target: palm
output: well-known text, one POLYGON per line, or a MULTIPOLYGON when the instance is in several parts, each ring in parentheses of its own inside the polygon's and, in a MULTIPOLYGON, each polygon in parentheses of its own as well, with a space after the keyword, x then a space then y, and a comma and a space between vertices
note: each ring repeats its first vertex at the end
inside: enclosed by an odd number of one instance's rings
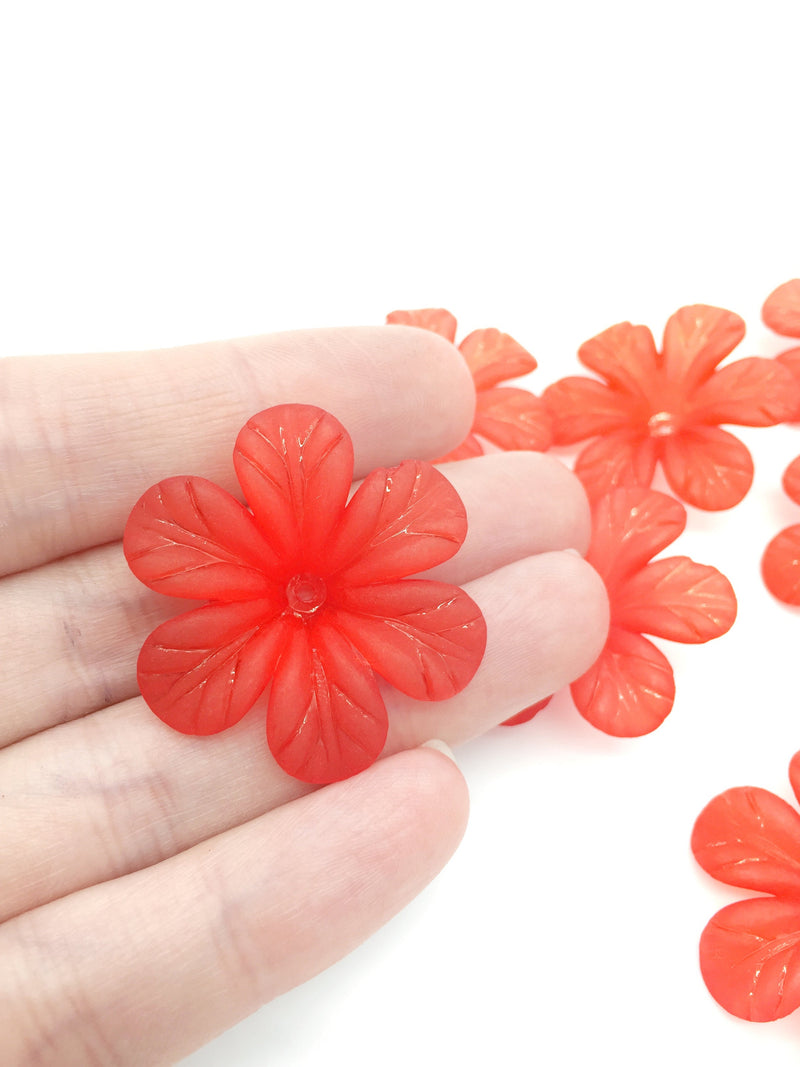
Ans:
POLYGON ((471 384, 457 352, 435 335, 399 328, 309 332, 146 354, 4 361, 0 366, 1 395, 9 398, 0 429, 4 473, 0 487, 0 557, 3 616, 0 733, 0 958, 1 1061, 168 1063, 348 951, 408 901, 441 868, 459 839, 467 810, 463 780, 449 760, 414 748, 432 736, 460 743, 567 683, 587 667, 604 642, 605 604, 602 587, 582 560, 558 550, 584 546, 588 538, 586 504, 572 478, 546 457, 527 453, 490 455, 447 466, 447 472, 466 504, 471 526, 463 551, 435 571, 436 577, 465 586, 484 611, 489 631, 488 654, 473 683, 455 698, 430 706, 385 688, 390 728, 386 758, 360 776, 315 792, 284 775, 268 754, 258 708, 232 729, 212 739, 187 737, 169 730, 149 712, 136 692, 135 655, 148 632, 184 605, 143 589, 126 569, 119 540, 128 510, 147 485, 169 474, 197 472, 235 491, 229 451, 237 429, 257 408, 298 399, 334 410, 354 435, 357 476, 410 456, 442 455, 462 438, 471 419, 471 384))

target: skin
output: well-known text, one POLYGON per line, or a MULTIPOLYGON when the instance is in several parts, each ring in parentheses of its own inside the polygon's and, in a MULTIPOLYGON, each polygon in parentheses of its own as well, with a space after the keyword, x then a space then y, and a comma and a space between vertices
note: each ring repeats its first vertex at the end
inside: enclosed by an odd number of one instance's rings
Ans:
POLYGON ((471 423, 475 395, 461 355, 443 338, 411 327, 296 332, 147 353, 0 360, 0 607, 4 624, 0 638, 0 830, 0 1063, 13 1064, 162 1064, 186 1055, 272 998, 315 975, 363 941, 417 894, 445 864, 461 839, 469 810, 466 785, 455 764, 438 750, 418 747, 435 736, 455 746, 580 676, 601 651, 607 629, 607 604, 601 580, 580 557, 589 542, 589 511, 580 485, 555 459, 532 453, 494 454, 444 467, 466 504, 471 530, 460 554, 430 574, 463 585, 485 612, 489 636, 486 657, 471 685, 451 701, 424 705, 384 687, 391 725, 384 758, 358 777, 316 790, 285 777, 265 747, 263 698, 238 726, 213 738, 184 737, 161 724, 137 695, 135 661, 141 642, 154 625, 189 605, 148 591, 130 575, 119 542, 130 506, 147 487, 166 475, 196 472, 237 493, 230 456, 236 433, 252 413, 273 404, 296 401, 318 404, 338 416, 354 437, 357 477, 405 458, 440 456, 462 441, 471 423))

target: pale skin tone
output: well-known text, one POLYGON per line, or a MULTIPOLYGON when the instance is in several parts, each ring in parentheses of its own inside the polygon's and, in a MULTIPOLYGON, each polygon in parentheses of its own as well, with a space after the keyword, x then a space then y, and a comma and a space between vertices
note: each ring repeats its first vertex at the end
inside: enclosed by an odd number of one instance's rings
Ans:
POLYGON ((169 1064, 346 954, 412 899, 443 866, 459 842, 467 817, 467 786, 454 763, 422 742, 439 737, 454 747, 567 684, 589 666, 605 642, 607 605, 601 581, 579 555, 589 543, 589 510, 579 485, 554 458, 529 453, 494 454, 443 467, 465 502, 471 529, 460 555, 436 569, 436 577, 463 585, 484 611, 489 635, 486 656, 473 682, 459 696, 438 704, 420 703, 384 687, 391 727, 383 759, 354 779, 312 791, 279 771, 265 746, 264 699, 234 729, 212 738, 186 738, 157 721, 136 692, 135 661, 141 642, 154 625, 188 605, 147 591, 128 572, 119 543, 126 516, 139 495, 162 476, 201 474, 236 492, 230 452, 237 432, 251 414, 274 404, 303 400, 331 410, 353 434, 357 477, 409 457, 435 457, 457 445, 470 427, 474 397, 463 359, 448 342, 426 331, 396 327, 298 332, 149 353, 0 360, 0 664, 0 1060, 1 1064, 169 1064))

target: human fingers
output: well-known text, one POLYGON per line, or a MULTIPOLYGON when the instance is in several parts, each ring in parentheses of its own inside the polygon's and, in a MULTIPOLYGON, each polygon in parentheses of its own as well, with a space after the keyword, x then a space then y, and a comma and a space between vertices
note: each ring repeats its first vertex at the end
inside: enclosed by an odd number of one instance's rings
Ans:
MULTIPOLYGON (((16 662, 15 670, 0 674, 0 698, 4 711, 0 724, 0 746, 134 696, 137 692, 135 665, 140 645, 155 626, 190 604, 153 593, 132 577, 118 544, 95 548, 0 581, 0 611, 6 625, 0 634, 0 662, 16 662)), ((591 519, 584 491, 573 474, 552 457, 532 452, 499 453, 448 464, 442 468, 461 496, 467 511, 469 527, 466 542, 455 556, 428 575, 460 585, 527 555, 568 548, 586 549, 591 519)))
MULTIPOLYGON (((265 697, 236 727, 213 737, 188 737, 167 728, 137 698, 28 738, 0 752, 4 818, 0 822, 0 854, 5 857, 4 881, 0 890, 0 917, 7 917, 80 888, 150 865, 299 795, 307 788, 282 772, 267 750, 264 729, 265 697)), ((470 685, 456 697, 440 703, 418 702, 384 685, 390 728, 387 751, 413 747, 434 735, 455 744, 484 731, 528 705, 569 683, 593 663, 605 639, 608 611, 604 585, 591 567, 570 551, 528 557, 467 584, 465 588, 485 613, 489 638, 484 660, 470 685)))
POLYGON ((0 479, 0 574, 16 572, 119 537, 132 502, 153 483, 168 475, 197 472, 234 490, 231 453, 237 432, 255 411, 281 402, 315 403, 339 417, 353 438, 358 474, 411 457, 435 456, 459 443, 469 429, 474 408, 474 387, 463 359, 450 343, 429 331, 395 326, 301 331, 148 352, 77 356, 12 358, 0 361, 0 450, 5 468, 0 479))
POLYGON ((358 945, 415 896, 445 864, 462 836, 469 808, 465 782, 453 762, 435 751, 418 750, 382 761, 355 778, 322 789, 149 868, 88 889, 21 916, 0 927, 0 1063, 10 1066, 42 1062, 57 1063, 62 1067, 100 1062, 141 1067, 174 1062, 265 1003, 324 969, 358 945))

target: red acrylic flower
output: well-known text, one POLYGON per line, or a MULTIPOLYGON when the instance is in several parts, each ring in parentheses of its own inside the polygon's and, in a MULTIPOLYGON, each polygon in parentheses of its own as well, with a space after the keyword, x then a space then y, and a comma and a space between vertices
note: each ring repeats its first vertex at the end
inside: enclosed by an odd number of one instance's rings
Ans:
MULTIPOLYGON (((793 279, 774 290, 763 304, 762 315, 765 324, 777 333, 787 337, 800 338, 800 279, 793 279)), ((794 347, 781 353, 775 358, 789 369, 800 383, 800 347, 794 347)), ((800 422, 800 399, 798 399, 797 407, 788 421, 800 422)))
MULTIPOLYGON (((717 880, 735 886, 771 895, 738 901, 719 910, 705 927, 700 942, 700 965, 705 984, 718 1003, 734 1016, 753 1021, 771 1021, 785 1016, 800 1007, 800 815, 785 801, 769 791, 754 787, 732 788, 715 797, 699 815, 692 834, 691 846, 698 863, 717 880)), ((792 758, 788 774, 796 797, 800 802, 800 752, 792 758)))
MULTIPOLYGON (((472 431, 461 445, 441 460, 448 461, 482 454, 484 449, 479 438, 483 438, 505 450, 523 450, 546 451, 552 441, 551 418, 542 400, 526 390, 512 387, 498 387, 499 382, 525 375, 534 370, 537 364, 533 356, 509 335, 491 328, 473 331, 460 343, 459 348, 472 374, 476 390, 476 412, 472 431)), ((455 316, 443 309, 422 309, 410 311, 394 311, 387 316, 387 323, 415 326, 438 333, 454 344, 457 326, 455 316)))
POLYGON ((543 398, 554 415, 554 443, 565 444, 596 438, 578 455, 575 470, 593 501, 617 486, 649 486, 659 460, 674 494, 697 507, 713 511, 732 507, 744 497, 752 483, 753 465, 749 451, 738 439, 718 427, 722 424, 770 426, 789 418, 800 402, 800 390, 789 370, 776 361, 757 357, 743 359, 714 370, 744 337, 744 321, 732 312, 700 304, 679 309, 667 322, 660 353, 648 328, 621 322, 580 346, 580 361, 604 377, 605 384, 588 377, 567 377, 548 387, 543 398))
MULTIPOLYGON (((788 604, 800 606, 800 524, 785 528, 770 541, 763 555, 761 566, 763 579, 770 592, 778 599, 788 604)), ((787 468, 783 476, 783 486, 788 496, 796 503, 800 505, 800 455, 787 468)))
POLYGON ((614 490, 593 506, 591 545, 587 557, 605 582, 611 607, 610 628, 605 647, 595 664, 570 687, 577 710, 591 723, 608 734, 628 737, 646 734, 658 727, 672 708, 675 690, 672 668, 662 653, 643 634, 686 643, 702 643, 725 634, 736 617, 736 597, 728 580, 714 567, 701 565, 682 555, 648 562, 681 534, 687 521, 684 506, 665 494, 639 487, 614 490))
POLYGON ((467 522, 463 504, 448 480, 428 463, 413 461, 371 472, 347 503, 353 474, 353 448, 348 434, 334 417, 314 406, 288 405, 270 408, 251 418, 236 439, 233 463, 250 510, 212 482, 191 476, 169 478, 148 490, 134 507, 124 533, 124 552, 134 575, 156 592, 211 602, 163 623, 146 639, 138 660, 138 681, 146 702, 165 723, 186 734, 211 735, 238 723, 270 682, 266 737, 276 761, 286 772, 306 782, 325 783, 348 777, 370 765, 381 752, 387 733, 387 713, 374 672, 405 693, 420 700, 440 700, 458 693, 473 677, 484 651, 487 630, 479 608, 462 590, 442 582, 407 578, 453 557, 465 538, 467 522))

